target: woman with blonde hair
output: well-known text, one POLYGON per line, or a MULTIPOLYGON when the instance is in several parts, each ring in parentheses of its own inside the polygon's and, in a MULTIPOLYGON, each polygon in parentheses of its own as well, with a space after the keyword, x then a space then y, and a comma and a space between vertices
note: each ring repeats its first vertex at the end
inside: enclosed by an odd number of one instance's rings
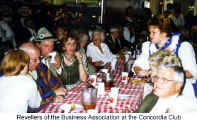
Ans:
POLYGON ((28 106, 33 108, 37 108, 40 106, 41 98, 40 94, 37 88, 37 86, 34 80, 27 74, 28 72, 28 66, 29 60, 30 60, 28 56, 24 51, 20 50, 16 50, 12 51, 9 51, 4 57, 1 64, 0 68, 2 72, 3 76, 1 77, 0 78, 0 112, 12 112, 23 113, 27 112, 28 106))

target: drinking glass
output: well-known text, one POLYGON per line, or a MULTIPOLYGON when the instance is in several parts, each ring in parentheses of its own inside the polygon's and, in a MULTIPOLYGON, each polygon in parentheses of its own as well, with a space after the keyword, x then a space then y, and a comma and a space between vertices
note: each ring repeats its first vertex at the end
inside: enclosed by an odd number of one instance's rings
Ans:
POLYGON ((96 105, 97 93, 97 89, 93 88, 84 88, 82 91, 82 104, 85 110, 94 109, 95 109, 96 105))

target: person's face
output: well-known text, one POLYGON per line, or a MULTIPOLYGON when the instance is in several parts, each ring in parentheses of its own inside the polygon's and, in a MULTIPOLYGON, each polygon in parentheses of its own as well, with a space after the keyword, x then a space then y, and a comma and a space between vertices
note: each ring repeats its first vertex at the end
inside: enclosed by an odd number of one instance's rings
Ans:
POLYGON ((119 37, 119 33, 117 32, 113 32, 112 35, 114 39, 117 39, 119 37))
POLYGON ((73 55, 75 53, 77 45, 76 40, 70 37, 69 39, 68 37, 68 41, 65 43, 64 44, 63 50, 68 54, 73 55))
POLYGON ((56 31, 56 36, 58 37, 59 36, 63 36, 65 33, 64 29, 60 27, 58 27, 56 31))
POLYGON ((29 70, 31 71, 35 70, 38 65, 40 64, 40 53, 39 49, 35 49, 37 50, 29 50, 27 53, 30 58, 29 66, 29 70))
POLYGON ((160 34, 161 36, 160 32, 161 33, 159 28, 156 26, 151 26, 153 25, 149 26, 149 32, 150 32, 149 36, 151 41, 156 44, 159 43, 160 43, 160 34))
POLYGON ((39 46, 39 47, 41 51, 41 55, 45 57, 48 57, 48 54, 52 52, 54 48, 54 41, 44 41, 40 43, 39 46))
POLYGON ((175 82, 174 79, 174 70, 170 68, 161 68, 163 69, 159 69, 157 70, 157 74, 156 76, 152 76, 154 83, 154 88, 153 90, 154 94, 161 98, 165 98, 176 94, 177 93, 177 89, 181 88, 180 87, 180 85, 178 88, 178 84, 180 83, 175 82))
POLYGON ((84 48, 85 47, 88 41, 89 40, 84 40, 79 44, 84 48))
POLYGON ((96 46, 100 46, 102 41, 101 38, 101 34, 95 34, 93 40, 94 45, 96 46))

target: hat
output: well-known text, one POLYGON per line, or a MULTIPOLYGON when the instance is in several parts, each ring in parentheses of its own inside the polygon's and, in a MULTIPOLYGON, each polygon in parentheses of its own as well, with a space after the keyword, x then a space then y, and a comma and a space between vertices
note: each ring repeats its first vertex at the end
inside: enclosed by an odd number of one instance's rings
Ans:
POLYGON ((119 30, 119 28, 117 27, 111 27, 110 30, 111 33, 116 32, 120 31, 119 30))
POLYGON ((36 37, 35 41, 41 41, 39 42, 44 41, 57 41, 57 39, 53 36, 51 32, 44 27, 43 27, 39 29, 36 37))

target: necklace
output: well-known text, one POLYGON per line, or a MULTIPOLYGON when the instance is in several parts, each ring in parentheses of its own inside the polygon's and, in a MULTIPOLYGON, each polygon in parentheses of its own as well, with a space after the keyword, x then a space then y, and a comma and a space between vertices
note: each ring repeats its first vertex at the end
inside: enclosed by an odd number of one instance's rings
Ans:
POLYGON ((70 59, 65 53, 64 56, 64 60, 65 64, 69 65, 73 64, 74 60, 73 55, 70 59))

